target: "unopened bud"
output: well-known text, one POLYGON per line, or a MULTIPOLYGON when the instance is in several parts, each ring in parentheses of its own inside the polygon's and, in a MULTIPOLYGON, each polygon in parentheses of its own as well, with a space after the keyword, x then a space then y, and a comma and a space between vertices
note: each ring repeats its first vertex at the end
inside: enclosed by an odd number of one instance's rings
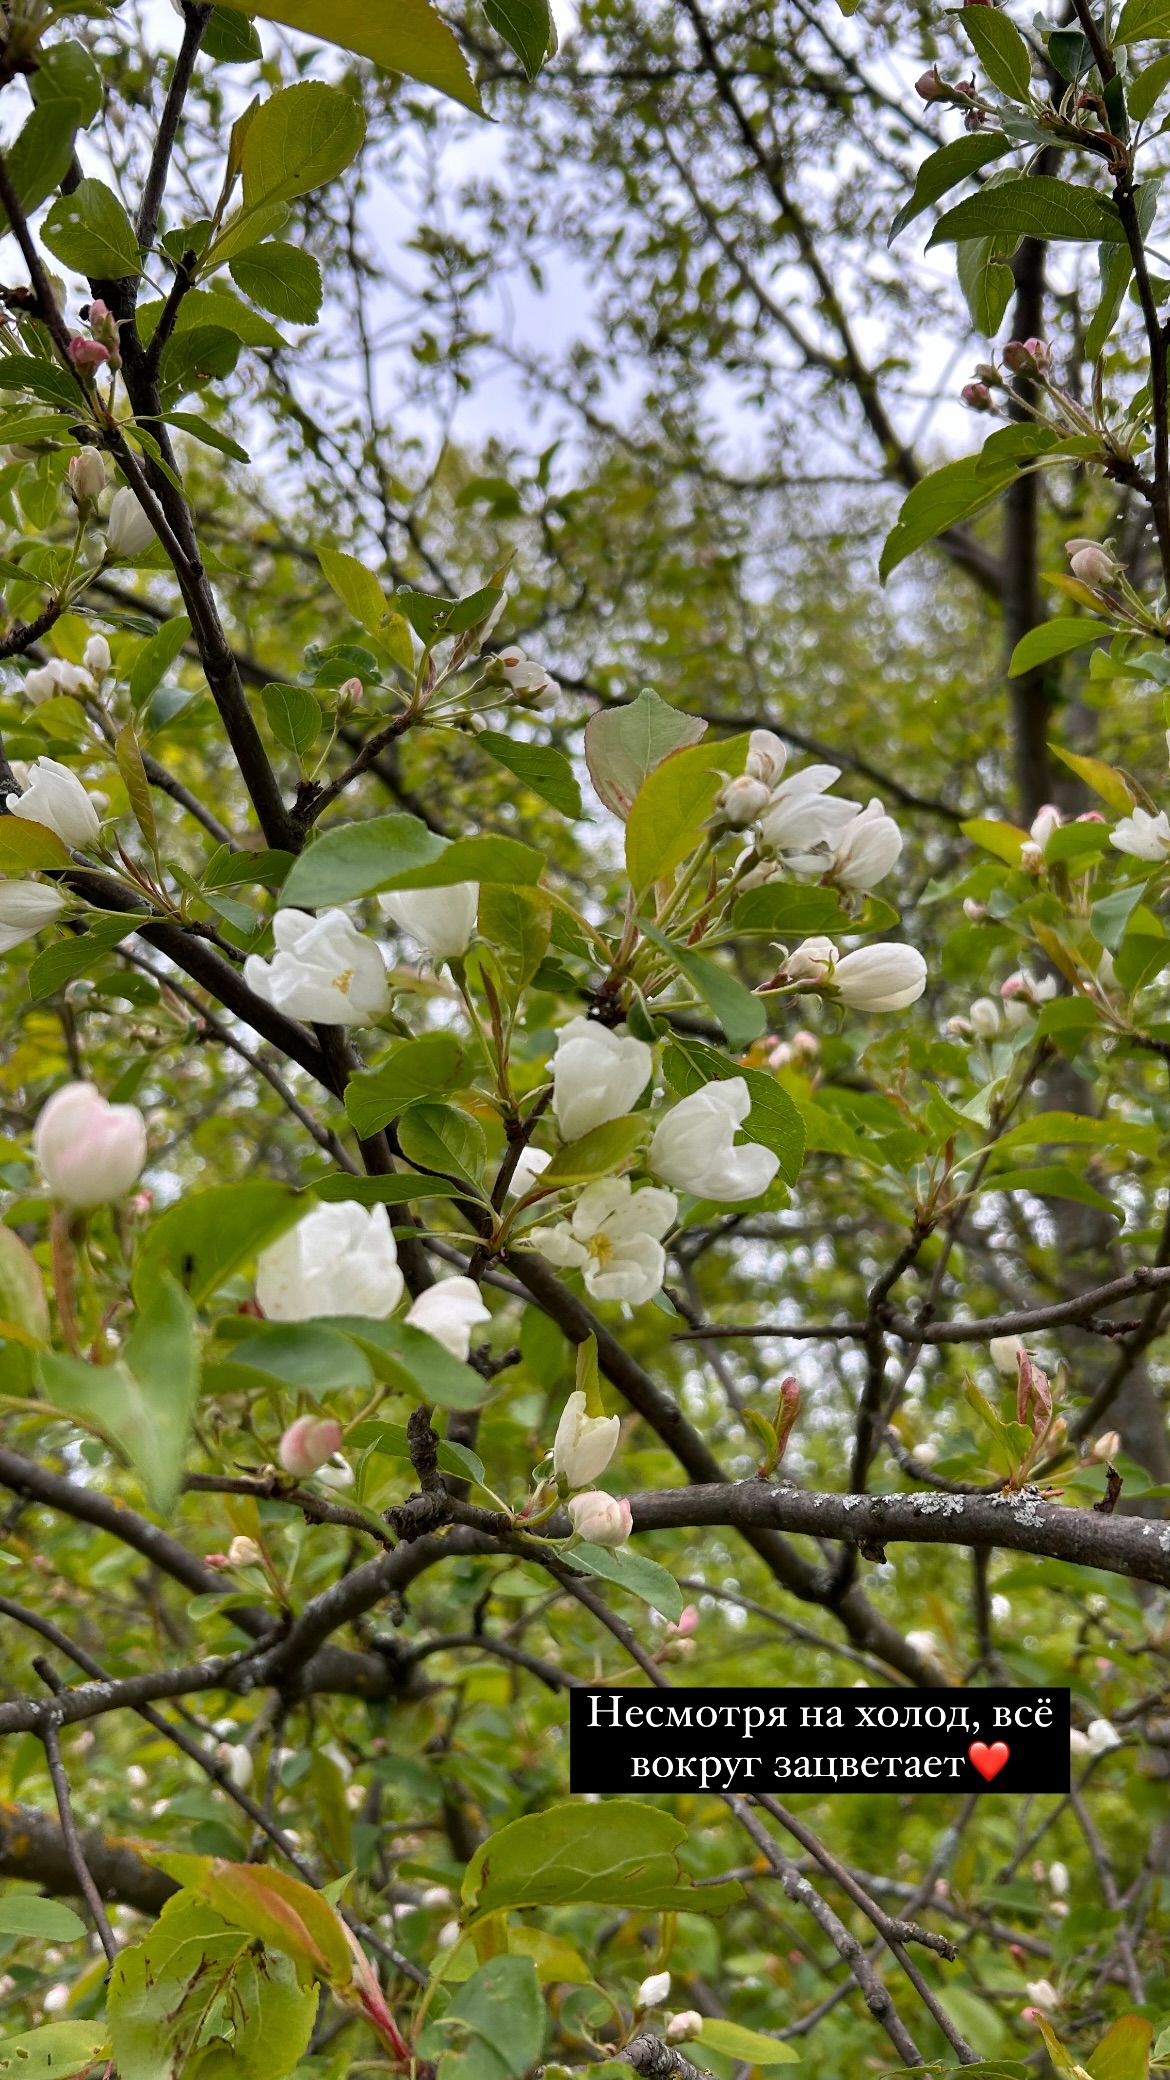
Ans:
POLYGON ((69 354, 75 366, 84 372, 93 372, 99 367, 109 362, 111 358, 109 350, 103 343, 79 335, 72 338, 69 344, 69 354))
POLYGON ((915 83, 915 93, 927 103, 952 99, 952 91, 940 78, 937 67, 933 67, 919 78, 915 83))
POLYGON ((69 461, 67 474, 70 490, 78 506, 93 505, 105 489, 108 481, 106 468, 101 453, 93 447, 87 447, 69 461))
POLYGON ((681 2012, 669 2018, 664 2031, 667 2042, 678 2042, 697 2037, 701 2034, 703 2019, 698 2011, 691 2010, 681 2012))
POLYGON ((353 713, 363 700, 364 688, 362 680, 355 675, 344 681, 338 689, 336 699, 338 719, 344 719, 353 713))
POLYGON ((789 1375, 782 1381, 775 1423, 778 1457, 782 1457, 800 1409, 800 1394, 796 1376, 789 1375))
POLYGON ((987 916, 987 906, 971 897, 964 899, 963 906, 964 914, 970 922, 983 922, 987 916))
POLYGON ((982 412, 991 411, 993 402, 990 390, 985 383, 972 381, 964 385, 960 393, 962 402, 970 409, 982 412))
POLYGON ((262 1563, 262 1555, 260 1547, 250 1536, 238 1535, 231 1542, 227 1553, 228 1564, 235 1569, 262 1563))
POLYGON ((1108 585, 1116 578, 1120 567, 1106 546, 1087 538, 1074 538, 1064 543, 1073 575, 1085 583, 1094 586, 1108 585))
POLYGON ((1113 1462, 1122 1450, 1122 1438, 1118 1431, 1112 1430, 1101 1434, 1093 1443, 1088 1454, 1090 1460, 1102 1464, 1113 1462))
POLYGON ((762 812, 769 802, 771 790, 765 782, 745 774, 737 777, 727 783, 717 800, 716 809, 728 823, 739 829, 751 824, 762 812))

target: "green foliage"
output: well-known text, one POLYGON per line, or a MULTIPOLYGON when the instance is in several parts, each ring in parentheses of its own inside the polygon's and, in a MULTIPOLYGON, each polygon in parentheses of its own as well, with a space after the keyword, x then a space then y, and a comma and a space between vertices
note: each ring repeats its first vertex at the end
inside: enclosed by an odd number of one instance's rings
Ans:
POLYGON ((99 2023, 70 2021, 48 2024, 36 2029, 0 2040, 0 2074, 19 2074, 22 2080, 67 2080, 90 2069, 98 2058, 104 2055, 109 2041, 105 2028, 99 2023))
POLYGON ((41 233, 45 243, 60 261, 78 271, 111 278, 136 277, 141 271, 142 262, 137 240, 124 208, 109 187, 98 179, 83 178, 71 194, 57 201, 47 214, 41 233))
POLYGON ((742 1895, 738 1880, 698 1890, 686 1882, 677 1852, 686 1839, 686 1828, 671 1815, 635 1800, 617 1797, 598 1807, 559 1805, 509 1823, 478 1850, 467 1866, 460 1892, 467 1917, 474 1923, 495 1912, 534 1905, 594 1902, 662 1912, 693 1911, 720 1916, 742 1895))
POLYGON ((233 2071, 248 2080, 280 2080, 295 2068, 308 2043, 317 2009, 316 1988, 299 1986, 294 1966, 282 1952, 255 1943, 247 1929, 230 1925, 190 1892, 180 1891, 169 1901, 153 1931, 120 1954, 111 1977, 107 2011, 113 2055, 125 2080, 156 2080, 162 2057, 171 2069, 202 2080, 217 2080, 233 2071))

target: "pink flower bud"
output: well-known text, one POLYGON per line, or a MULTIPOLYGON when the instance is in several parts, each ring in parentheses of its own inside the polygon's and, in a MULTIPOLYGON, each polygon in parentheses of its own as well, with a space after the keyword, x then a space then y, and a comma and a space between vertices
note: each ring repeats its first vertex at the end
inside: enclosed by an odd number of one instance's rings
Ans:
POLYGON ((984 921, 987 915, 987 906, 973 898, 964 898, 963 907, 964 914, 970 922, 978 923, 984 921))
POLYGON ((1119 1431, 1113 1430, 1101 1434, 1093 1443, 1087 1456, 1096 1463, 1105 1464, 1114 1460, 1122 1450, 1122 1439, 1119 1431))
POLYGON ((85 447, 80 454, 72 457, 68 465, 68 481, 72 495, 79 505, 94 503, 105 488, 108 480, 106 468, 100 452, 92 447, 85 447))
POLYGON ((1044 374, 1051 365, 1051 349, 1047 342, 1033 337, 1023 343, 1025 348, 1031 355, 1039 371, 1044 374))
POLYGON ((340 1448, 343 1434, 337 1421, 306 1415, 293 1422, 285 1431, 280 1442, 278 1454, 281 1466, 289 1473, 301 1478, 309 1477, 329 1461, 340 1448))
POLYGON ((970 409, 982 412, 992 410, 992 395, 984 382, 969 382, 961 390, 961 401, 970 409))
POLYGON ((85 338, 79 335, 71 339, 69 347, 70 356, 76 366, 84 371, 92 371, 111 360, 110 350, 101 342, 85 338))
POLYGON ((134 1105, 109 1105, 91 1083, 75 1082, 58 1089, 41 1110, 33 1139, 38 1164, 53 1197, 80 1210, 122 1198, 139 1176, 146 1159, 146 1128, 142 1113, 134 1105))
POLYGON ((700 1622, 700 1614, 697 1606, 693 1604, 685 1606, 675 1629, 679 1636, 689 1636, 697 1630, 700 1622))
POLYGON ((1043 851, 1054 831, 1061 826, 1063 819, 1060 811, 1054 804, 1044 804, 1037 813, 1030 827, 1030 838, 1043 851))
POLYGON ((1073 538, 1064 544, 1073 574, 1084 583, 1095 586, 1109 585, 1118 574, 1119 566, 1109 550, 1098 542, 1085 538, 1073 538))
POLYGON ((614 1549, 626 1542, 632 1527, 632 1511, 627 1497, 616 1498, 602 1491, 588 1491, 572 1498, 566 1507, 576 1536, 587 1542, 614 1549))
POLYGON ((915 93, 927 103, 951 99, 951 91, 938 75, 937 67, 933 67, 919 78, 915 84, 915 93))

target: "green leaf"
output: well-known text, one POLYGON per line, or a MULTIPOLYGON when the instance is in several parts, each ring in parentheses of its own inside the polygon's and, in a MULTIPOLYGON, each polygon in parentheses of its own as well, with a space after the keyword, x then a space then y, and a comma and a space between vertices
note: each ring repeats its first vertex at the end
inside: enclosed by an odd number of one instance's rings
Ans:
POLYGON ((519 994, 536 973, 549 947, 552 921, 551 899, 544 890, 488 883, 483 887, 478 908, 478 928, 481 934, 499 953, 501 964, 514 991, 519 994))
POLYGON ((1087 786, 1120 815, 1128 816, 1134 805, 1135 798, 1123 774, 1103 760, 1072 753, 1054 744, 1049 747, 1058 759, 1081 778, 1087 786))
POLYGON ((1029 631, 1015 646, 1009 665, 1009 676, 1019 676, 1041 664, 1073 652, 1105 637, 1109 632, 1102 624, 1079 617, 1061 617, 1044 622, 1029 631))
POLYGON ((504 1954, 488 1959, 459 1987, 441 2019, 430 2019, 421 2034, 418 2047, 424 2058, 439 2058, 438 2071, 443 2080, 518 2080, 536 2064, 543 2048, 547 2019, 535 1965, 528 1956, 504 1954))
POLYGON ((515 740, 497 731, 485 731, 476 738, 476 744, 544 800, 569 818, 577 819, 582 813, 581 793, 569 760, 563 753, 552 748, 515 740))
POLYGON ((132 724, 127 723, 118 731, 115 743, 115 755, 119 773, 125 787, 132 812, 141 834, 153 856, 158 857, 158 833, 150 787, 137 737, 132 724))
POLYGON ((764 1032, 767 1022, 766 1005, 734 976, 711 960, 669 940, 644 920, 640 927, 647 938, 673 960, 680 972, 708 1005, 721 1024, 729 1046, 735 1054, 743 1052, 764 1032))
POLYGON ((345 1091, 345 1110, 360 1139, 370 1139, 414 1101, 457 1087, 464 1075, 467 1050, 453 1033, 439 1031, 397 1043, 375 1067, 351 1077, 345 1091))
POLYGON ((856 925, 832 890, 774 881, 752 890, 738 899, 734 907, 732 920, 735 931, 802 935, 856 930, 856 925))
POLYGON ((904 228, 943 194, 984 166, 1013 148, 1012 140, 992 132, 963 136, 929 155, 917 169, 913 193, 894 218, 886 243, 891 244, 904 228))
POLYGON ((400 1117, 397 1130, 398 1140, 404 1158, 423 1171, 453 1177, 478 1194, 486 1155, 486 1143, 482 1127, 472 1116, 452 1106, 431 1100, 414 1103, 400 1117))
POLYGON ((529 80, 534 79, 540 70, 552 42, 555 46, 555 30, 547 0, 484 0, 484 12, 492 25, 519 58, 529 80))
POLYGON ((0 818, 0 868, 7 872, 17 872, 64 868, 71 864, 70 853, 55 832, 33 820, 6 814, 0 818))
POLYGON ((460 1187, 443 1179, 426 1179, 404 1174, 357 1176, 338 1171, 313 1180, 310 1188, 316 1197, 328 1203, 351 1201, 369 1207, 377 1204, 398 1205, 427 1197, 460 1196, 460 1187))
POLYGON ((1024 846, 1028 843, 1028 833, 1003 820, 978 818, 966 821, 959 826, 966 837, 1010 866, 1019 866, 1024 846))
POLYGON ((309 750, 321 731, 323 718, 320 702, 309 689, 289 684, 271 684, 264 687, 261 695, 268 724, 277 742, 295 753, 300 758, 309 750))
MULTIPOLYGON (((102 107, 104 95, 101 74, 90 51, 81 41, 68 39, 37 48, 37 69, 28 76, 28 87, 35 105, 47 107, 54 102, 72 102, 79 105, 80 127, 88 127, 102 107)), ((13 170, 13 152, 8 160, 10 177, 13 170)))
POLYGON ((179 615, 163 623, 158 630, 141 648, 131 669, 129 683, 130 698, 135 708, 144 704, 174 664, 191 634, 191 622, 185 615, 179 615))
POLYGON ((1006 463, 994 471, 981 469, 979 456, 968 456, 934 471, 911 490, 900 508, 898 518, 885 543, 878 568, 882 583, 902 561, 917 549, 990 505, 1019 473, 1015 463, 1006 463))
POLYGON ((1132 915, 1146 893, 1146 882, 1139 882, 1114 889, 1094 903, 1090 912, 1090 930, 1101 945, 1116 954, 1125 936, 1132 915))
POLYGON ((224 1281, 303 1216, 304 1206, 292 1187, 270 1181, 258 1180, 219 1185, 189 1194, 165 1211, 146 1235, 136 1258, 135 1287, 141 1278, 148 1283, 164 1271, 171 1271, 198 1305, 207 1299, 224 1281))
POLYGON ((989 236, 1034 236, 1048 239, 1120 243, 1124 236, 1115 203, 1101 193, 1044 174, 988 184, 978 193, 962 201, 938 219, 927 246, 989 236))
POLYGON ((310 252, 284 242, 271 240, 250 248, 230 259, 229 270, 237 286, 245 296, 276 317, 303 326, 316 324, 320 313, 322 294, 322 278, 319 264, 310 252))
POLYGON ((165 422, 176 427, 198 441, 246 465, 251 459, 248 451, 211 421, 196 414, 175 410, 168 410, 158 415, 165 422))
MULTIPOLYGON (((224 332, 246 345, 257 347, 278 347, 285 344, 283 335, 265 318, 225 287, 210 290, 191 289, 180 306, 172 338, 163 357, 164 373, 171 353, 181 349, 188 335, 224 332)), ((145 342, 151 338, 162 309, 161 302, 153 301, 139 307, 139 326, 145 342)))
POLYGON ((70 194, 62 196, 48 212, 41 227, 42 242, 65 264, 85 276, 107 278, 137 277, 142 271, 141 251, 126 212, 114 192, 102 181, 86 176, 70 194))
POLYGON ((632 1798, 616 1797, 598 1805, 560 1804, 523 1817, 492 1833, 474 1854, 463 1877, 462 1898, 468 1919, 477 1921, 492 1913, 533 1906, 598 1904, 618 1906, 630 1912, 685 1911, 721 1915, 744 1896, 738 1881, 695 1888, 679 1863, 677 1852, 688 1836, 686 1828, 669 1814, 632 1798))
POLYGON ((760 2066, 800 2062, 800 2053, 787 2043, 722 2018, 704 2017, 697 2042, 727 2058, 760 2066))
POLYGON ((794 1183, 799 1176, 805 1145, 805 1127, 799 1110, 777 1080, 766 1072, 735 1065, 714 1049, 686 1034, 674 1033, 662 1065, 668 1082, 683 1097, 713 1080, 742 1077, 747 1084, 752 1105, 743 1130, 750 1139, 772 1150, 780 1159, 780 1173, 786 1182, 794 1183))
POLYGON ((1002 1191, 1025 1190, 1038 1197, 1046 1196, 1075 1201, 1120 1218, 1117 1207, 1081 1176, 1062 1166, 1054 1165, 1025 1170, 1012 1170, 984 1175, 978 1188, 983 1191, 1002 1191))
POLYGON ((1065 1144, 1089 1146, 1117 1145, 1146 1156, 1155 1156, 1161 1144, 1161 1131, 1152 1126, 1111 1116, 1103 1118, 1054 1110, 1034 1115, 1007 1131, 995 1144, 995 1154, 1018 1147, 1065 1144))
MULTIPOLYGON (((245 132, 241 165, 244 210, 291 202, 338 177, 354 160, 365 138, 365 119, 359 102, 348 92, 319 80, 304 80, 276 92, 256 110, 245 132)), ((343 0, 335 0, 330 12, 336 13, 343 0)))
MULTIPOLYGON (((76 98, 51 96, 34 108, 7 154, 8 173, 26 216, 58 188, 72 161, 75 137, 83 116, 83 103, 76 98)), ((0 208, 0 231, 8 227, 7 213, 0 208)))
POLYGON ((133 919, 99 917, 93 919, 83 933, 58 940, 35 959, 28 973, 27 984, 30 997, 35 1001, 50 996, 97 964, 117 945, 133 935, 133 919))
POLYGON ((1147 39, 1170 38, 1170 0, 1126 0, 1113 40, 1116 46, 1147 39))
POLYGON ((326 10, 319 0, 248 0, 247 13, 281 24, 370 59, 380 67, 431 86, 477 113, 483 113, 479 95, 453 33, 426 0, 333 0, 326 10))
POLYGON ((1133 275, 1133 259, 1128 245, 1101 246, 1102 270, 1102 290, 1098 306, 1086 331, 1083 350, 1085 360, 1093 364, 1103 351, 1123 306, 1125 294, 1133 275))
POLYGON ((334 1389, 367 1388, 373 1383, 368 1360, 343 1333, 316 1320, 284 1324, 259 1323, 247 1316, 230 1316, 218 1325, 219 1338, 232 1344, 233 1364, 317 1397, 334 1389))
MULTIPOLYGON (((360 1448, 371 1449, 377 1454, 410 1463, 410 1451, 407 1433, 404 1427, 381 1421, 370 1421, 358 1425, 347 1434, 347 1442, 360 1448)), ((458 1477, 469 1477, 482 1483, 485 1469, 481 1460, 469 1448, 440 1440, 438 1446, 438 1465, 440 1470, 458 1477)))
POLYGON ((649 774, 671 753, 696 743, 706 732, 707 722, 671 709, 652 689, 644 688, 632 703, 595 713, 586 725, 584 736, 586 759, 594 788, 603 805, 625 821, 633 801, 649 774))
POLYGON ((648 1604, 669 1621, 677 1623, 684 1606, 682 1592, 674 1578, 666 1569, 644 1556, 624 1548, 619 1553, 583 1540, 574 1546, 568 1557, 572 1564, 582 1567, 589 1573, 622 1587, 648 1604))
POLYGON ((413 1397, 453 1409, 478 1409, 490 1390, 489 1385, 471 1366, 455 1358, 436 1338, 402 1320, 373 1320, 360 1317, 330 1317, 330 1326, 344 1330, 370 1359, 376 1378, 413 1397))
POLYGON ((1153 2029, 1151 2023, 1143 2017, 1129 2013, 1115 2020, 1086 2061, 1086 2070, 1093 2080, 1146 2080, 1153 2029))
POLYGON ((547 1185, 570 1186, 613 1174, 623 1167, 647 1135, 649 1123, 646 1114, 630 1114, 605 1123, 558 1150, 537 1181, 542 1188, 547 1185))
POLYGON ((61 406, 69 413, 76 414, 79 402, 77 384, 67 372, 53 364, 43 363, 25 355, 13 354, 0 358, 0 389, 18 391, 29 391, 48 402, 61 406))
POLYGON ((1008 15, 997 7, 963 7, 959 19, 991 83, 1011 99, 1026 103, 1029 99, 1031 84, 1031 61, 1027 45, 1008 15))
POLYGON ((349 901, 377 890, 448 886, 467 881, 536 885, 545 866, 544 854, 507 836, 470 837, 449 841, 436 836, 416 817, 396 813, 326 831, 297 859, 281 893, 281 907, 317 908, 349 901))
POLYGON ((98 1425, 122 1449, 138 1474, 153 1508, 164 1514, 172 1508, 179 1490, 188 1427, 199 1389, 199 1355, 189 1300, 172 1276, 165 1272, 157 1281, 135 1282, 140 1304, 135 1327, 118 1362, 103 1367, 49 1352, 41 1353, 37 1362, 44 1391, 53 1404, 98 1425))
POLYGON ((180 1891, 168 1900, 158 1921, 142 1941, 121 1950, 111 1973, 106 2015, 120 2080, 158 2080, 162 2073, 193 2071, 221 2080, 229 2071, 240 2080, 280 2080, 297 2066, 310 2038, 318 2006, 318 1988, 312 1980, 302 1988, 295 1965, 281 1949, 258 1945, 247 1929, 232 1926, 189 1891, 180 1891))
POLYGON ((958 280, 975 329, 990 340, 997 333, 1015 288, 1015 278, 1009 259, 1017 241, 1011 238, 985 238, 959 241, 956 248, 956 268, 958 280))
POLYGON ((200 54, 219 63, 241 63, 254 62, 262 58, 263 51, 259 36, 252 22, 230 5, 214 6, 200 45, 200 54))
POLYGON ((329 585, 361 626, 377 638, 391 610, 390 605, 377 578, 359 560, 345 552, 323 548, 318 551, 318 560, 329 585))
POLYGON ((727 779, 743 772, 749 741, 747 734, 670 752, 645 778, 630 808, 626 832, 625 853, 627 870, 636 898, 673 871, 699 841, 717 797, 727 779))
MULTIPOLYGON (((1143 121, 1152 111, 1156 102, 1170 80, 1170 53, 1143 68, 1141 72, 1127 83, 1127 96, 1130 116, 1136 122, 1143 121)), ((1167 19, 1170 23, 1170 0, 1167 0, 1167 19)), ((1166 32, 1170 36, 1170 26, 1166 32)))
POLYGON ((71 2080, 71 2076, 84 2073, 100 2058, 108 2056, 109 2036, 101 2021, 67 2021, 49 2024, 0 2041, 0 2075, 19 2076, 19 2080, 71 2080))
POLYGON ((8 1894, 0 1898, 0 1935, 37 1937, 49 1942, 73 1941, 86 1935, 85 1924, 71 1909, 58 1901, 35 1894, 8 1894))

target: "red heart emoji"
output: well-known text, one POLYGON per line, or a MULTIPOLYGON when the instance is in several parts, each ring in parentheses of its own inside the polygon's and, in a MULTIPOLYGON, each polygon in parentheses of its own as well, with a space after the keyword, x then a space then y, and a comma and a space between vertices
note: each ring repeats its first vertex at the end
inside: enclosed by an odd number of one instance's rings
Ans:
POLYGON ((1010 1748, 1006 1742, 999 1740, 989 1746, 981 1741, 972 1742, 967 1751, 971 1762, 985 1780, 989 1782, 1004 1768, 1010 1758, 1010 1748))

